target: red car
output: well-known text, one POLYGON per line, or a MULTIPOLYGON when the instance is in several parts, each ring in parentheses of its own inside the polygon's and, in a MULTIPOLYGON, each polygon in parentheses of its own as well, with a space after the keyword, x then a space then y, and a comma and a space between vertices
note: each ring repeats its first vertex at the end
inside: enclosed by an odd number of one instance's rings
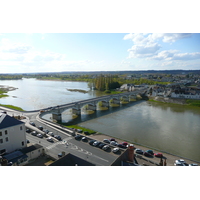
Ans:
POLYGON ((123 142, 122 145, 127 146, 129 144, 127 142, 123 142))
POLYGON ((163 157, 163 154, 161 153, 155 153, 154 155, 155 157, 159 157, 159 158, 163 157))

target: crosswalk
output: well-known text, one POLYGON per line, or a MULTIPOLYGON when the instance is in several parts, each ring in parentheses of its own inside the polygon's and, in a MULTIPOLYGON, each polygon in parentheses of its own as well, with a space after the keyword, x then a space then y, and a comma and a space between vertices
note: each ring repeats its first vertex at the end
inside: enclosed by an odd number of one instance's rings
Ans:
POLYGON ((72 137, 68 137, 66 138, 65 138, 61 141, 59 141, 50 145, 45 148, 47 149, 51 149, 60 144, 69 144, 68 141, 72 139, 72 137))
POLYGON ((48 150, 53 148, 60 144, 62 144, 66 146, 66 148, 68 148, 73 151, 77 151, 86 155, 87 156, 91 156, 95 158, 97 158, 106 162, 110 162, 109 161, 96 155, 95 155, 88 151, 84 149, 79 147, 76 145, 69 142, 72 138, 73 137, 69 137, 65 138, 61 141, 60 141, 48 146, 48 147, 45 148, 48 149, 48 150))

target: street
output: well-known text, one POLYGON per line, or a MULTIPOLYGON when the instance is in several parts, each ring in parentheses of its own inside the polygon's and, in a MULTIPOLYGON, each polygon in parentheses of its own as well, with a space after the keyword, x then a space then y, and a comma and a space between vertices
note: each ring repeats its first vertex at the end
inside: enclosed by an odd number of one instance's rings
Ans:
POLYGON ((57 159, 58 157, 58 153, 65 152, 65 154, 70 153, 83 159, 93 163, 94 164, 100 166, 109 166, 117 157, 118 156, 110 151, 104 151, 101 149, 97 147, 92 146, 87 142, 86 142, 75 140, 73 136, 50 125, 44 121, 42 121, 37 117, 39 113, 37 112, 25 112, 13 111, 13 110, 1 107, 2 110, 7 111, 7 114, 11 116, 16 116, 21 115, 19 116, 24 116, 27 118, 22 120, 26 123, 26 127, 41 133, 43 131, 41 131, 36 127, 41 126, 45 129, 49 130, 49 131, 54 133, 54 135, 59 135, 62 139, 63 140, 59 141, 55 139, 53 143, 47 141, 45 137, 41 138, 34 136, 29 133, 26 133, 26 137, 28 141, 29 139, 30 144, 34 144, 37 143, 45 147, 45 152, 53 157, 57 159), (34 126, 30 125, 30 122, 34 122, 36 126, 34 126))

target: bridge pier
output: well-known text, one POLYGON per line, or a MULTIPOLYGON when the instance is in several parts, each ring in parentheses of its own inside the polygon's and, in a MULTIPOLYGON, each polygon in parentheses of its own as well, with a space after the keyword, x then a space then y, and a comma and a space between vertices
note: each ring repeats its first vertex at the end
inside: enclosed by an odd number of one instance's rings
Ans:
POLYGON ((129 98, 126 96, 122 96, 121 98, 121 102, 122 104, 125 103, 129 103, 129 98))
POLYGON ((102 107, 109 107, 109 102, 103 101, 102 102, 102 107))
POLYGON ((129 101, 136 101, 136 95, 130 95, 129 97, 129 101))
POLYGON ((96 111, 96 105, 90 104, 87 105, 87 110, 91 110, 96 111))
POLYGON ((73 108, 72 109, 72 114, 79 115, 81 115, 81 109, 73 108))
POLYGON ((52 119, 53 119, 57 121, 62 121, 62 114, 60 113, 52 113, 52 119))

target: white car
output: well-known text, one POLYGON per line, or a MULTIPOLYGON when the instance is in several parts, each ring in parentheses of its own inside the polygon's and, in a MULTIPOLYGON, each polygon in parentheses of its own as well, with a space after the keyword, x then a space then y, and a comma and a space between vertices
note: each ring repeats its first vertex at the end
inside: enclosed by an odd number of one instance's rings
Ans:
POLYGON ((48 140, 46 141, 53 142, 53 138, 52 137, 48 137, 47 139, 48 140))
POLYGON ((41 134, 37 134, 37 137, 42 138, 43 138, 43 135, 41 134))
POLYGON ((188 165, 190 166, 197 166, 199 165, 195 163, 191 163, 191 164, 188 165))
POLYGON ((182 159, 178 159, 180 160, 175 160, 175 161, 174 165, 177 166, 187 166, 188 164, 182 159))
POLYGON ((104 145, 102 149, 105 151, 109 148, 109 145, 105 145, 105 147, 104 145))
POLYGON ((93 144, 93 146, 98 146, 100 142, 99 141, 95 141, 93 144))
POLYGON ((117 147, 112 150, 113 153, 117 153, 119 150, 119 148, 117 147))
POLYGON ((110 144, 114 146, 117 146, 119 144, 117 142, 113 141, 111 141, 110 144))

